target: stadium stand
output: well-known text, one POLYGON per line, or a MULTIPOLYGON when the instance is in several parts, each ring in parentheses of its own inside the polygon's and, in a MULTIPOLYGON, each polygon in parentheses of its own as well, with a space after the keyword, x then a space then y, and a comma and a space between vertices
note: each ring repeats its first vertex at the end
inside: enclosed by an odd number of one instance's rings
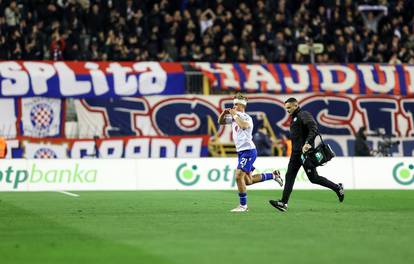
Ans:
POLYGON ((314 61, 320 63, 349 63, 362 62, 395 64, 400 63, 414 64, 414 20, 412 14, 414 7, 414 1, 370 0, 353 1, 349 0, 290 1, 254 0, 239 1, 221 0, 204 1, 198 0, 137 0, 101 0, 46 0, 38 1, 20 0, 14 1, 0 0, 0 59, 27 60, 77 60, 180 61, 255 62, 308 63, 312 57, 299 53, 298 48, 300 44, 322 43, 323 52, 314 56, 314 61))

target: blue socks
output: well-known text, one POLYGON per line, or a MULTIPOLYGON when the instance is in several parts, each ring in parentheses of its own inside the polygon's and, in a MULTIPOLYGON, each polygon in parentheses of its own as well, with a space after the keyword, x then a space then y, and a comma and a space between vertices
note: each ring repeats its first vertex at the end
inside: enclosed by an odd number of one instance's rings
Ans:
POLYGON ((271 173, 262 173, 261 176, 262 177, 261 181, 265 181, 273 179, 273 174, 271 173))
POLYGON ((245 206, 247 205, 247 193, 239 193, 240 203, 240 205, 245 206))
MULTIPOLYGON (((240 205, 245 206, 247 205, 247 193, 239 193, 240 205)), ((273 173, 262 173, 261 176, 261 181, 273 180, 273 173)))

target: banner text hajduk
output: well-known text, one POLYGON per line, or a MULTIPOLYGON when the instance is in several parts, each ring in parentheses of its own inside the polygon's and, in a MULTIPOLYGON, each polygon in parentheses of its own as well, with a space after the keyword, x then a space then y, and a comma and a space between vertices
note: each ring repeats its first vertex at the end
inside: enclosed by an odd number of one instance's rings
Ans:
POLYGON ((414 66, 405 64, 397 65, 371 64, 332 64, 330 65, 322 64, 250 64, 240 63, 236 64, 222 63, 197 62, 192 65, 201 70, 210 80, 213 86, 219 89, 224 90, 233 89, 239 91, 285 94, 311 92, 324 92, 358 94, 379 94, 410 95, 414 94, 414 66))

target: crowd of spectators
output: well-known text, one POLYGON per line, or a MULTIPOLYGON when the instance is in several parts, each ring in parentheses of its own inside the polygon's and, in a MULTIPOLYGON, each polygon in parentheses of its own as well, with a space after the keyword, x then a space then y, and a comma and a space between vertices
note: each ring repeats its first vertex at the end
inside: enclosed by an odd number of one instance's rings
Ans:
POLYGON ((186 61, 304 63, 310 62, 310 56, 302 54, 298 51, 299 44, 323 43, 323 52, 313 57, 317 63, 352 63, 356 62, 403 63, 414 64, 414 0, 362 0, 358 1, 344 0, 187 0, 0 0, 0 60, 77 60, 186 61))

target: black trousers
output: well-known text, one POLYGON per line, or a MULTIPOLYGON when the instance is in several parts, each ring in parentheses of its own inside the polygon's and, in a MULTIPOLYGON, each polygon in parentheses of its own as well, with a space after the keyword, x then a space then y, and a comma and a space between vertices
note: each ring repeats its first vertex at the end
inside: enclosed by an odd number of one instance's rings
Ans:
MULTIPOLYGON (((287 204, 289 200, 290 194, 291 194, 296 177, 299 170, 302 165, 301 157, 301 153, 292 153, 289 161, 288 168, 285 178, 285 186, 283 191, 282 202, 287 204)), ((308 168, 304 167, 305 172, 311 183, 320 185, 328 188, 336 192, 338 189, 338 185, 321 176, 318 175, 316 168, 308 168)))

